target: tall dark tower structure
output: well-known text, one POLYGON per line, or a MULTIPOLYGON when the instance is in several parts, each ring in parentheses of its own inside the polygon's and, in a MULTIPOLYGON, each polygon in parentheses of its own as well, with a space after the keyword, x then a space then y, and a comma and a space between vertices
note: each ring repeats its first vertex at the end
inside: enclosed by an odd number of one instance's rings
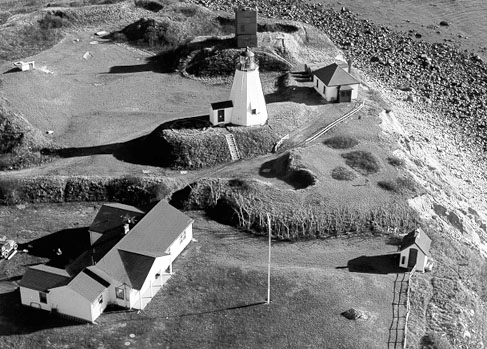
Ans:
POLYGON ((241 6, 234 8, 235 14, 235 30, 236 42, 237 48, 257 47, 257 14, 258 12, 256 6, 255 8, 241 6))

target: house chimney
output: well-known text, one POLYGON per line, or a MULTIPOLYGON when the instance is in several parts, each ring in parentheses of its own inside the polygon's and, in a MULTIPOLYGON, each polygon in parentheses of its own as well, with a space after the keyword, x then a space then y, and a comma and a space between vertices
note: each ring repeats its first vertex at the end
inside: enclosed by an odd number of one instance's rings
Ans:
POLYGON ((352 60, 350 57, 347 62, 348 64, 348 73, 351 73, 352 71, 352 60))

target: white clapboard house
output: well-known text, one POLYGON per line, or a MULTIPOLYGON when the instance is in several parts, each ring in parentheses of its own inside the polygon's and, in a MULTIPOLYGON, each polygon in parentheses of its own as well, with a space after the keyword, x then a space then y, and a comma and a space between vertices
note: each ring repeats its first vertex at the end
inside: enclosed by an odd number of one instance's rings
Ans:
POLYGON ((329 65, 313 71, 312 73, 313 77, 313 88, 328 102, 350 102, 358 98, 358 91, 360 82, 351 75, 336 63, 333 63, 329 65))
POLYGON ((161 201, 143 216, 137 208, 124 205, 106 205, 101 209, 90 230, 90 238, 93 226, 100 227, 105 221, 107 230, 98 229, 96 239, 89 250, 84 253, 64 270, 43 265, 30 266, 19 283, 22 304, 36 308, 45 310, 77 320, 94 322, 109 304, 113 304, 130 309, 143 309, 168 279, 172 272, 172 263, 189 243, 192 239, 192 219, 164 201, 161 201), (132 223, 126 224, 128 216, 132 223), (120 221, 118 226, 112 223, 120 221), (139 218, 133 219, 134 215, 139 218))

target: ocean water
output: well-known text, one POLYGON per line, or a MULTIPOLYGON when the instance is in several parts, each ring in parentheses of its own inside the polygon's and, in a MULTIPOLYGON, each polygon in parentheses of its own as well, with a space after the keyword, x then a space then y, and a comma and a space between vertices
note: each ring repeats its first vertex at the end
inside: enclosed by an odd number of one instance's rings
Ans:
POLYGON ((467 49, 478 54, 487 62, 487 0, 339 0, 311 0, 311 2, 328 4, 334 7, 344 6, 359 14, 360 17, 369 19, 376 23, 388 26, 395 30, 407 31, 411 30, 421 34, 425 40, 433 42, 449 42, 461 49, 467 49), (449 26, 439 26, 440 21, 446 21, 449 26))

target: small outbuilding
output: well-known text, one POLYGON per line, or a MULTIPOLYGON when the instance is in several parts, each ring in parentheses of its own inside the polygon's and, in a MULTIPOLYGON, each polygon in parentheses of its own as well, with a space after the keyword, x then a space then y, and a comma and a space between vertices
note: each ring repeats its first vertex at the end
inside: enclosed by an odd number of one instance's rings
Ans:
POLYGON ((399 249, 400 256, 399 263, 399 267, 406 268, 410 270, 416 267, 416 271, 424 272, 428 261, 429 251, 431 243, 431 239, 426 235, 422 229, 418 229, 406 235, 403 239, 399 249))
POLYGON ((358 90, 360 82, 337 64, 338 63, 332 63, 332 64, 316 70, 312 72, 313 78, 313 85, 316 91, 328 102, 350 102, 358 98, 358 90))
POLYGON ((231 123, 232 117, 233 103, 231 99, 226 101, 218 102, 210 104, 210 122, 214 125, 231 123))
POLYGON ((12 64, 20 70, 23 71, 31 70, 35 69, 35 63, 34 61, 26 62, 21 61, 17 61, 12 64))

